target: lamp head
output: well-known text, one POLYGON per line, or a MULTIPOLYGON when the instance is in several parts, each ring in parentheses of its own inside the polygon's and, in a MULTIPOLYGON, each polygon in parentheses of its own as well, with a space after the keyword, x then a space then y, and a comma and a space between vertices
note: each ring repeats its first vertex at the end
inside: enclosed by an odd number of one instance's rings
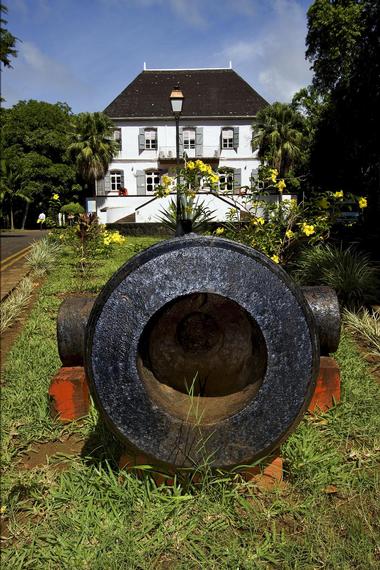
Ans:
POLYGON ((170 95, 170 101, 172 110, 175 115, 179 115, 182 111, 184 96, 179 86, 176 86, 172 91, 170 95))

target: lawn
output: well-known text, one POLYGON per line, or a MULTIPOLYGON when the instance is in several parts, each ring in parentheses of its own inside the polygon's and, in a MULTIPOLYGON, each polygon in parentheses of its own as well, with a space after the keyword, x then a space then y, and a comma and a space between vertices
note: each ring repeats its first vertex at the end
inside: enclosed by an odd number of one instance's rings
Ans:
POLYGON ((2 402, 2 502, 3 568, 22 569, 189 569, 196 568, 257 569, 264 568, 305 569, 334 568, 380 568, 380 527, 378 514, 380 439, 380 390, 352 339, 345 333, 335 356, 342 371, 342 401, 326 414, 307 414, 297 429, 282 447, 285 469, 285 484, 270 491, 265 491, 236 477, 230 478, 221 473, 205 477, 201 485, 186 487, 177 482, 172 486, 158 488, 148 474, 141 479, 117 466, 120 446, 99 422, 94 407, 86 420, 62 426, 51 419, 48 412, 47 393, 50 380, 60 366, 55 335, 57 309, 68 293, 82 291, 96 292, 125 260, 139 250, 153 243, 151 238, 128 238, 126 244, 114 248, 114 254, 100 261, 89 275, 79 279, 69 248, 65 248, 56 267, 42 285, 38 298, 20 336, 8 356, 3 379, 2 402), (44 450, 55 449, 58 453, 45 459, 44 450))

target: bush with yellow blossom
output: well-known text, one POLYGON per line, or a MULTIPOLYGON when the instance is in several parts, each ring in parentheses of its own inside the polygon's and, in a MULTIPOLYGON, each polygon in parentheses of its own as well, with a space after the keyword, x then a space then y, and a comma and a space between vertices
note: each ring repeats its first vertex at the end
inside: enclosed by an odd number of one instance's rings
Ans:
POLYGON ((345 194, 341 191, 333 192, 327 191, 299 201, 294 197, 284 198, 283 193, 286 187, 286 181, 282 179, 278 180, 278 173, 276 169, 267 168, 264 172, 265 179, 265 191, 253 188, 251 192, 242 202, 241 198, 230 211, 227 223, 222 225, 214 234, 219 235, 224 228, 223 236, 238 241, 245 243, 264 253, 276 263, 286 264, 293 256, 297 246, 304 242, 313 245, 328 239, 332 228, 337 221, 345 222, 341 212, 356 205, 362 209, 368 205, 365 197, 357 197, 352 194, 345 194))
POLYGON ((219 178, 217 174, 210 165, 205 163, 201 160, 190 161, 185 163, 184 167, 179 169, 178 176, 163 175, 161 179, 161 184, 156 188, 155 193, 157 197, 166 197, 173 193, 178 191, 178 195, 180 208, 180 215, 182 220, 193 220, 196 208, 195 207, 197 195, 201 189, 206 189, 212 192, 217 191, 219 178))

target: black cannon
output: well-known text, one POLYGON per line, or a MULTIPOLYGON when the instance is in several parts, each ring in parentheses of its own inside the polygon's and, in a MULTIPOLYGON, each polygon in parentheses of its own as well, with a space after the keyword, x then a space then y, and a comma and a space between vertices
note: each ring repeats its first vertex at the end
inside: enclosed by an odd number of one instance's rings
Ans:
POLYGON ((131 453, 143 453, 154 462, 179 467, 195 465, 206 458, 215 467, 227 468, 250 463, 274 450, 294 429, 306 410, 313 393, 321 354, 335 351, 339 343, 340 325, 339 305, 334 290, 324 287, 299 289, 283 269, 252 248, 220 238, 189 235, 157 244, 134 257, 118 270, 96 298, 68 298, 61 307, 58 319, 58 343, 63 365, 84 365, 94 401, 102 417, 131 453))

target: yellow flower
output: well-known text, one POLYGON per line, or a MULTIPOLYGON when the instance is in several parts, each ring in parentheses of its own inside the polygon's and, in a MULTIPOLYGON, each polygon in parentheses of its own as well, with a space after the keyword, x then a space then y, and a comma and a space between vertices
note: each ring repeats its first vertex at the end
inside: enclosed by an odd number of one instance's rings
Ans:
POLYGON ((217 234, 215 235, 220 235, 224 233, 224 231, 225 231, 223 227, 218 227, 215 232, 217 234))
POLYGON ((303 223, 301 227, 303 233, 307 236, 309 236, 315 233, 315 229, 313 225, 308 225, 307 223, 303 223))
POLYGON ((339 198, 343 198, 343 191, 338 191, 333 194, 334 198, 339 199, 339 198))
POLYGON ((259 217, 255 218, 255 217, 251 219, 251 224, 256 225, 254 226, 260 225, 264 225, 265 223, 265 219, 263 217, 259 217))
POLYGON ((5 514, 7 510, 7 506, 6 505, 2 505, 0 508, 0 514, 5 514))
POLYGON ((273 255, 271 258, 272 261, 277 264, 279 263, 279 259, 278 255, 273 255))
POLYGON ((210 179, 211 183, 215 184, 218 183, 219 178, 218 175, 214 174, 213 173, 210 177, 210 179))
POLYGON ((289 230, 286 231, 285 234, 288 239, 290 239, 295 235, 293 231, 289 229, 289 230))
POLYGON ((195 163, 193 161, 189 161, 186 166, 188 170, 193 170, 195 167, 195 163))
POLYGON ((169 186, 172 182, 173 181, 172 178, 167 175, 163 175, 162 178, 162 182, 164 186, 169 186))
POLYGON ((278 174, 278 170, 276 169, 270 169, 269 172, 269 178, 273 183, 277 183, 276 182, 278 174))
POLYGON ((282 193, 285 187, 286 187, 286 183, 285 183, 284 179, 280 179, 278 183, 276 185, 280 193, 282 193))
POLYGON ((365 197, 359 197, 358 203, 359 207, 359 208, 363 209, 367 207, 367 198, 365 197))
POLYGON ((54 193, 52 197, 53 200, 59 200, 59 194, 55 193, 54 193))
POLYGON ((324 209, 328 209, 330 205, 326 197, 324 197, 318 201, 317 204, 320 208, 324 209))

